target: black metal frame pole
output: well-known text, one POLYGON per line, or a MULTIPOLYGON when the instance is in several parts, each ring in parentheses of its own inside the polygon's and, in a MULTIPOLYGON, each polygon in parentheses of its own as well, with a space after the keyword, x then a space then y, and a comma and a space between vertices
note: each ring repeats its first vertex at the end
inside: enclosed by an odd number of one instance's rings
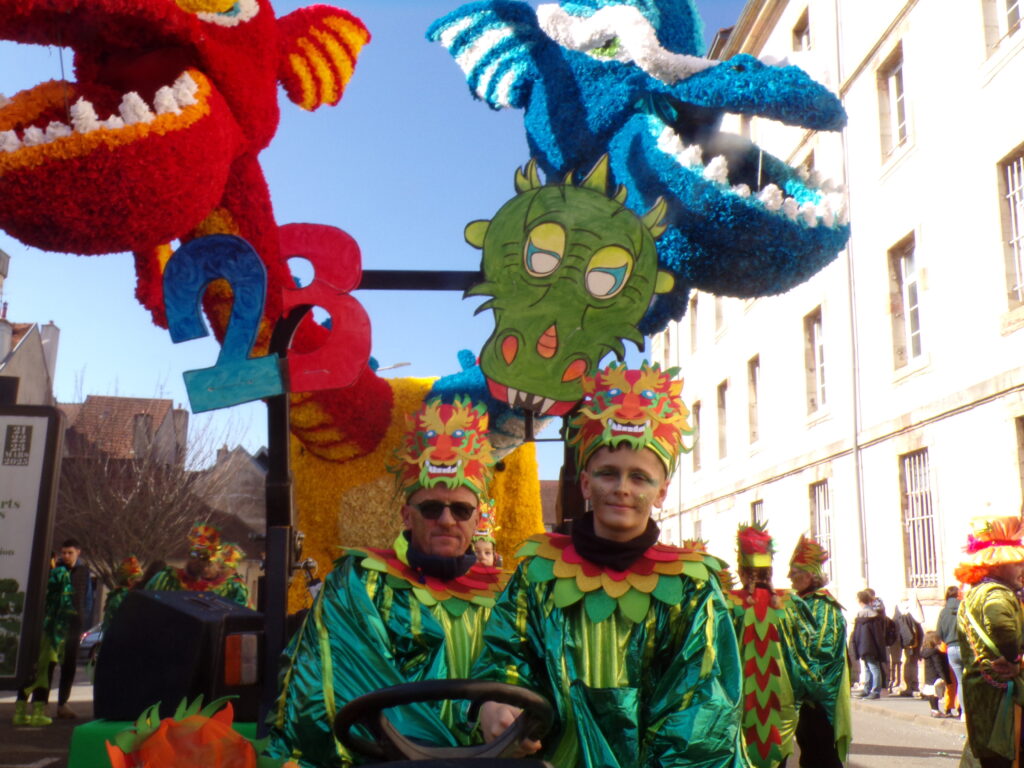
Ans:
MULTIPOLYGON (((286 644, 287 607, 288 589, 294 562, 292 547, 294 527, 293 480, 290 465, 290 414, 289 393, 266 398, 268 422, 268 450, 269 462, 266 481, 266 528, 264 564, 264 610, 265 622, 262 667, 263 683, 257 732, 261 738, 267 734, 267 716, 273 707, 277 692, 278 659, 286 644)), ((305 305, 294 309, 275 326, 270 343, 269 353, 279 355, 283 366, 292 337, 299 324, 312 307, 305 305)))

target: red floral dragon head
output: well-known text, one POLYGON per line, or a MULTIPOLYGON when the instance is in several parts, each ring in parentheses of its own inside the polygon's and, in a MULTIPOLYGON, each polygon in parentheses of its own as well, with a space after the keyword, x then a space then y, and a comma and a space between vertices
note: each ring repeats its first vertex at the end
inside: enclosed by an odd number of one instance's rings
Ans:
MULTIPOLYGON (((72 48, 76 82, 50 81, 0 101, 0 227, 24 243, 47 250, 89 254, 136 252, 140 299, 163 324, 160 276, 169 241, 218 232, 246 237, 267 264, 271 285, 286 285, 287 269, 278 259, 277 231, 257 153, 268 145, 278 125, 277 84, 282 83, 289 98, 306 110, 338 102, 369 34, 361 22, 347 12, 325 6, 306 7, 277 19, 268 0, 0 0, 0 39, 72 48)), ((275 317, 276 292, 268 295, 267 317, 275 317)))

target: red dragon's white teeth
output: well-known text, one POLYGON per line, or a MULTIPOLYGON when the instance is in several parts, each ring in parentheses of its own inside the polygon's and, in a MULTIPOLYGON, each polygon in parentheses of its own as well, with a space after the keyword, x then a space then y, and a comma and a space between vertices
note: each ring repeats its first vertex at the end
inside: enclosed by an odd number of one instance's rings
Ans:
MULTIPOLYGON (((0 152, 15 152, 22 148, 44 144, 75 134, 86 134, 99 129, 116 130, 141 123, 149 123, 166 114, 180 115, 183 109, 198 103, 197 94, 200 87, 188 73, 182 73, 171 86, 163 86, 156 91, 152 107, 136 92, 129 92, 123 96, 117 112, 101 121, 93 104, 84 98, 79 98, 70 108, 70 125, 57 121, 50 122, 46 127, 32 126, 25 129, 20 137, 15 130, 0 131, 0 152)), ((0 110, 9 104, 10 100, 0 94, 0 110)))

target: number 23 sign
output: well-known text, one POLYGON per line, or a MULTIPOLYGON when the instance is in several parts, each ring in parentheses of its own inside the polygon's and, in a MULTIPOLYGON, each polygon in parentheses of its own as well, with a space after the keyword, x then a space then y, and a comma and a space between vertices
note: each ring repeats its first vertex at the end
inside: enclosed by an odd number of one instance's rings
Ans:
POLYGON ((169 260, 164 270, 163 287, 168 325, 174 344, 210 335, 201 315, 201 302, 207 286, 214 280, 225 279, 232 288, 233 304, 218 358, 213 367, 186 371, 183 375, 193 413, 207 411, 289 392, 305 392, 349 386, 368 362, 370 347, 370 322, 362 305, 348 293, 357 288, 362 276, 360 251, 354 239, 342 230, 324 225, 292 224, 279 227, 282 259, 301 257, 310 260, 316 277, 307 287, 282 287, 282 317, 297 306, 319 306, 331 313, 332 327, 324 344, 309 352, 291 352, 283 362, 277 354, 249 357, 258 332, 268 287, 266 268, 250 244, 238 236, 217 234, 198 238, 180 247, 169 260))

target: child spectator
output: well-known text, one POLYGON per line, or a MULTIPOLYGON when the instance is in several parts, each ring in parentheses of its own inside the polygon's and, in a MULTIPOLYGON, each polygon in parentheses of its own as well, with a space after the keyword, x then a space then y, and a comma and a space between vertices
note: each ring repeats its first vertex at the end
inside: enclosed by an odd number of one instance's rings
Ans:
POLYGON ((944 697, 946 689, 950 682, 952 674, 946 653, 941 650, 942 639, 937 631, 929 631, 925 633, 920 653, 924 663, 924 685, 921 690, 928 700, 933 718, 942 718, 950 715, 939 707, 939 699, 944 697))

